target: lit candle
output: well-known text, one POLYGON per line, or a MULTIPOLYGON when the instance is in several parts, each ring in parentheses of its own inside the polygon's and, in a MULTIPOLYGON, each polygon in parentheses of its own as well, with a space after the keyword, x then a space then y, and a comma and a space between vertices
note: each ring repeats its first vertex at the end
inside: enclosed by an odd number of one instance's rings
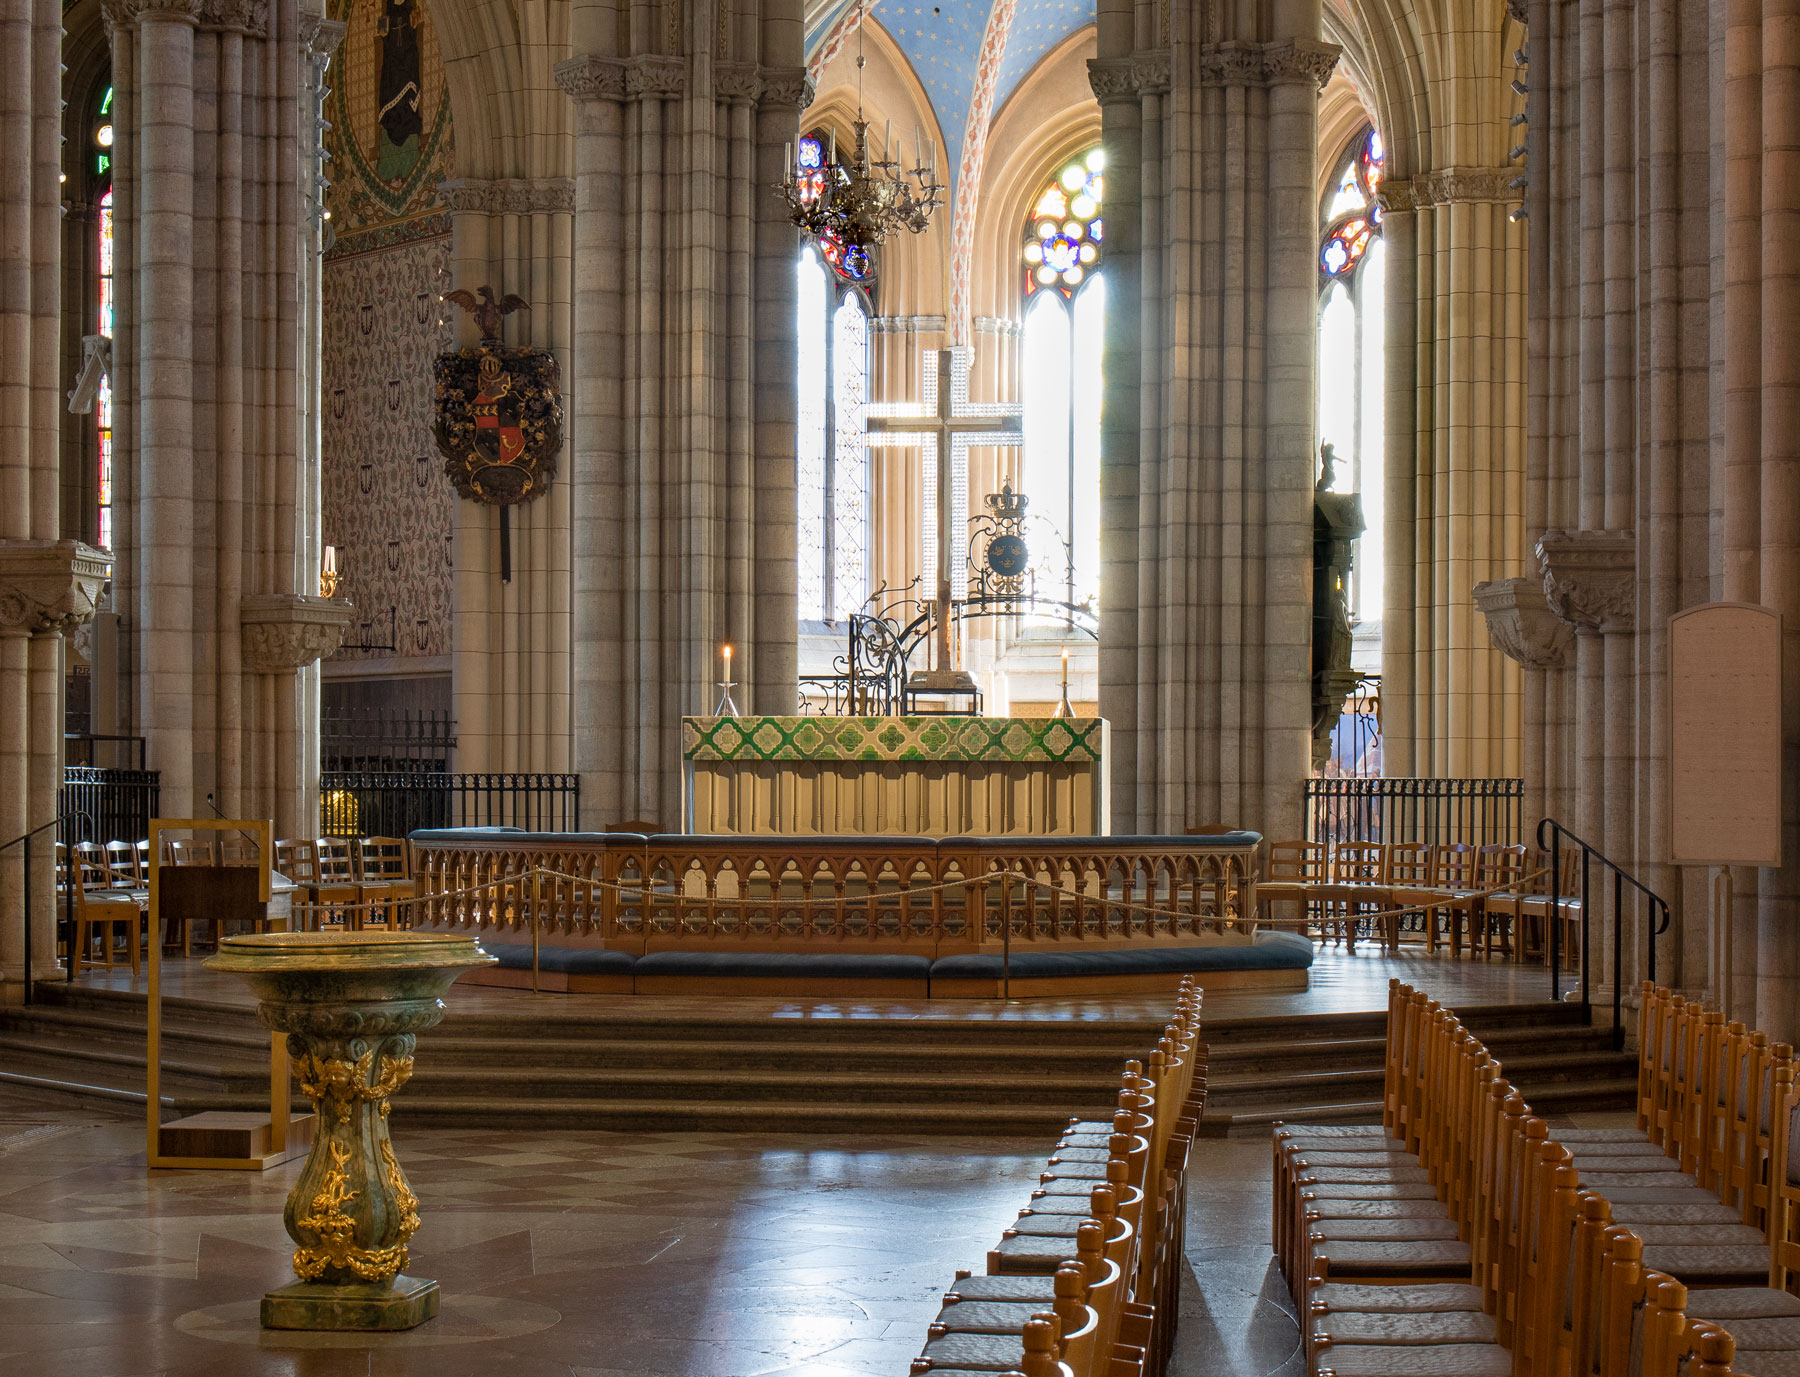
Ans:
POLYGON ((722 648, 723 681, 730 682, 731 673, 732 647, 726 643, 722 648))

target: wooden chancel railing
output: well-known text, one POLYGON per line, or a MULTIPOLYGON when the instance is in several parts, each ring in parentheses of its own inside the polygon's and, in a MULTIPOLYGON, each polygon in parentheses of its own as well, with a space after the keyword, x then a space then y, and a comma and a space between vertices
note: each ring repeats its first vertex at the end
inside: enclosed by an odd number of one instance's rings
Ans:
POLYGON ((1006 943, 1086 947, 1248 941, 1256 912, 1254 888, 1261 837, 1243 832, 1208 837, 962 838, 768 837, 526 833, 498 831, 423 831, 412 835, 419 897, 413 925, 477 929, 643 954, 661 950, 852 951, 951 955, 1006 943))

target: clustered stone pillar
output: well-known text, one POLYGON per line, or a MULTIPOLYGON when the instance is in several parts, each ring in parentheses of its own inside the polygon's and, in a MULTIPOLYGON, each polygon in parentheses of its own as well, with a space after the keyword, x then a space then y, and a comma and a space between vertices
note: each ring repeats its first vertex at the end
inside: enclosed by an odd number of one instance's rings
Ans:
MULTIPOLYGON (((0 8, 0 143, 7 171, 0 181, 0 845, 56 817, 61 758, 64 633, 91 619, 104 577, 104 561, 93 549, 59 537, 60 317, 61 7, 57 0, 10 0, 0 8)), ((33 977, 56 971, 53 917, 55 828, 36 837, 32 850, 32 912, 24 913, 24 848, 16 845, 0 853, 0 1002, 14 1002, 23 995, 26 925, 30 923, 33 977)))
MULTIPOLYGON (((457 502, 453 594, 457 629, 454 648, 453 715, 458 725, 457 768, 467 771, 567 772, 572 766, 570 651, 570 516, 577 428, 569 426, 556 478, 541 499, 510 508, 511 580, 501 581, 498 510, 467 501, 457 502)), ((490 284, 497 294, 518 293, 531 307, 505 322, 509 342, 549 349, 563 365, 565 392, 570 379, 574 182, 564 174, 537 177, 454 181, 439 187, 439 199, 454 212, 454 284, 468 289, 490 284)), ((459 323, 463 344, 474 344, 479 333, 466 315, 459 323)), ((538 139, 545 149, 565 149, 566 140, 538 139)))
POLYGON ((571 373, 573 570, 575 751, 585 814, 599 821, 638 819, 679 825, 679 719, 713 706, 721 643, 734 644, 741 709, 791 713, 796 680, 795 493, 796 233, 773 192, 811 90, 803 70, 803 20, 799 0, 716 6, 685 0, 667 34, 657 12, 603 0, 578 0, 571 15, 573 58, 558 67, 559 82, 577 102, 574 327, 571 373))
POLYGON ((148 764, 160 772, 164 814, 202 812, 208 792, 226 815, 269 815, 280 833, 309 828, 317 755, 316 677, 308 658, 343 620, 318 604, 316 404, 302 405, 301 386, 316 388, 314 297, 319 236, 310 189, 317 167, 313 87, 320 41, 319 6, 295 0, 106 0, 114 55, 115 215, 119 265, 114 345, 116 409, 115 600, 122 614, 121 656, 129 683, 128 728, 148 738, 148 764), (301 43, 303 9, 311 42, 301 43))
MULTIPOLYGON (((1468 778, 1518 777, 1521 770, 1523 691, 1521 668, 1493 645, 1472 591, 1479 585, 1522 576, 1528 554, 1524 520, 1526 233, 1508 218, 1521 196, 1508 185, 1518 173, 1505 166, 1455 166, 1388 183, 1380 192, 1390 252, 1388 318, 1400 333, 1386 352, 1392 375, 1381 693, 1383 766, 1388 774, 1468 778)), ((1491 157, 1510 131, 1497 110, 1459 131, 1491 157)), ((1485 68, 1461 80, 1499 80, 1485 68)))
MULTIPOLYGON (((1728 1013, 1785 1040, 1800 1034, 1800 804, 1790 790, 1784 806, 1788 867, 1735 873, 1736 965, 1714 964, 1707 869, 1670 865, 1668 620, 1683 608, 1718 599, 1762 603, 1787 617, 1786 751, 1792 769, 1800 743, 1800 493, 1795 484, 1794 446, 1800 431, 1800 345, 1792 331, 1800 305, 1791 260, 1800 196, 1789 151, 1800 137, 1800 105, 1795 101, 1800 5, 1646 3, 1624 7, 1601 0, 1531 0, 1528 79, 1531 281, 1526 512, 1550 608, 1574 630, 1573 654, 1528 686, 1525 762, 1538 801, 1673 902, 1674 929, 1658 946, 1657 980, 1722 1000, 1728 1013)), ((1624 969, 1606 974, 1630 988, 1647 973, 1649 939, 1639 910, 1629 911, 1624 969)))
POLYGON ((1315 173, 1319 90, 1332 71, 1338 50, 1319 42, 1320 5, 1299 0, 1267 5, 1141 7, 1126 0, 1101 0, 1092 83, 1100 99, 1107 160, 1108 308, 1102 441, 1102 602, 1100 712, 1113 723, 1114 829, 1163 832, 1212 821, 1257 828, 1277 837, 1300 835, 1302 782, 1309 771, 1311 567, 1317 305, 1315 173))

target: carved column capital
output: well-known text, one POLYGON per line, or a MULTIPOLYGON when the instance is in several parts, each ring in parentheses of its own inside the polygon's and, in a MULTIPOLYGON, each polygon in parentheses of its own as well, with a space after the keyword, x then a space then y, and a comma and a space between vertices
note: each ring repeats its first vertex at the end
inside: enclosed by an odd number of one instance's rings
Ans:
POLYGON ((1566 668, 1574 634, 1569 625, 1559 618, 1547 601, 1542 579, 1522 577, 1475 584, 1472 598, 1486 620, 1490 640, 1496 649, 1529 670, 1566 668))
POLYGON ((1329 81, 1341 55, 1341 49, 1333 45, 1306 39, 1297 39, 1289 43, 1269 46, 1264 53, 1264 81, 1271 85, 1286 84, 1301 84, 1321 88, 1329 81))
POLYGON ((1547 604, 1557 617, 1579 631, 1606 633, 1636 630, 1635 536, 1629 530, 1546 530, 1536 546, 1547 604))
POLYGON ((1170 84, 1170 56, 1167 50, 1146 50, 1125 58, 1088 60, 1090 86, 1100 104, 1134 103, 1146 96, 1167 94, 1170 84))
POLYGON ((335 52, 347 31, 346 22, 327 19, 320 15, 302 14, 300 22, 300 37, 303 49, 312 57, 326 57, 335 52))
POLYGON ((585 55, 558 62, 555 68, 556 79, 563 92, 577 101, 622 100, 625 93, 624 65, 617 60, 585 55))
POLYGON ((1412 190, 1416 204, 1421 207, 1467 203, 1511 203, 1517 201, 1520 192, 1508 185, 1520 175, 1518 169, 1509 167, 1470 167, 1456 166, 1425 173, 1413 179, 1412 190))
POLYGON ((1506 8, 1510 17, 1522 25, 1529 25, 1527 0, 1506 0, 1506 8))
POLYGON ((350 604, 302 594, 251 595, 240 600, 243 665, 248 672, 281 673, 300 669, 335 651, 341 643, 354 609, 350 604))
POLYGON ((103 552, 73 540, 53 541, 0 541, 0 633, 32 635, 69 631, 93 619, 103 587, 110 575, 111 558, 103 552))
POLYGON ((534 179, 455 179, 439 183, 436 188, 438 201, 453 211, 492 214, 573 213, 575 206, 574 181, 568 178, 538 178, 534 179))
POLYGON ((714 90, 717 97, 740 105, 754 105, 762 96, 762 74, 755 63, 716 62, 713 69, 714 90))
POLYGON ((760 106, 765 109, 790 108, 797 111, 810 107, 815 97, 815 84, 804 67, 763 68, 760 79, 760 106))
POLYGON ((268 0, 201 0, 198 21, 202 28, 239 32, 256 37, 266 36, 268 29, 268 0))

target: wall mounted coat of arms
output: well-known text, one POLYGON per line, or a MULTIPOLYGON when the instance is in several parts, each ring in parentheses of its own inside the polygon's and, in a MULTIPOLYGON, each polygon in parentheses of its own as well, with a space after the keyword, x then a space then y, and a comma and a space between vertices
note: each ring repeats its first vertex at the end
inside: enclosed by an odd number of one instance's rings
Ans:
POLYGON ((481 343, 438 356, 435 365, 436 404, 435 439, 445 458, 445 472, 460 497, 483 505, 501 507, 526 503, 544 494, 553 479, 563 438, 559 364, 548 350, 502 345, 498 336, 503 316, 527 306, 515 294, 496 300, 490 288, 483 286, 480 301, 466 289, 451 293, 444 299, 470 312, 483 335, 481 343))

